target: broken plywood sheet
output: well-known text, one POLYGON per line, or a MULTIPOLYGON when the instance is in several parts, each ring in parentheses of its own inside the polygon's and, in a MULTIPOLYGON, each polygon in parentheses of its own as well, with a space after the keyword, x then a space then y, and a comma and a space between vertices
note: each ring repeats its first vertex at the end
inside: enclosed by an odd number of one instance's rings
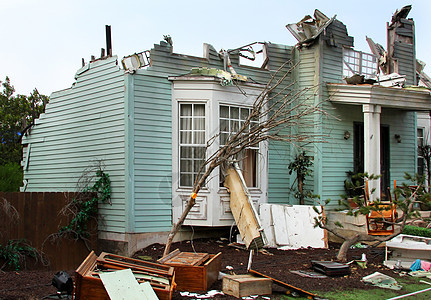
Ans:
POLYGON ((277 247, 283 249, 295 249, 308 247, 319 248, 326 248, 324 230, 314 226, 314 218, 318 216, 312 206, 301 205, 260 204, 260 217, 262 220, 262 225, 270 247, 277 247))
POLYGON ((140 287, 133 274, 131 269, 125 269, 117 271, 106 273, 102 273, 99 275, 102 282, 108 294, 110 299, 114 300, 131 299, 146 299, 144 293, 140 287))
POLYGON ((265 239, 263 235, 263 231, 257 214, 251 200, 248 190, 238 166, 234 164, 234 166, 228 169, 227 172, 224 183, 225 187, 229 190, 230 196, 230 207, 241 236, 247 248, 256 248, 258 249, 263 247, 265 243, 265 239))

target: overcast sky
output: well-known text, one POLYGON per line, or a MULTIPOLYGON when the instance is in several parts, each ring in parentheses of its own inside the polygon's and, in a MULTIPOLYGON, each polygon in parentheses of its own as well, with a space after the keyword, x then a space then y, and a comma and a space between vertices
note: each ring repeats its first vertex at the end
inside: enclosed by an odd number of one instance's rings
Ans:
POLYGON ((264 41, 282 44, 293 45, 297 42, 284 26, 289 23, 296 23, 308 14, 312 15, 316 8, 329 17, 335 16, 347 26, 349 34, 355 38, 355 50, 371 52, 365 40, 366 35, 386 48, 386 24, 396 10, 408 4, 414 5, 408 17, 414 19, 416 30, 416 46, 417 58, 429 63, 425 71, 431 74, 431 39, 430 34, 431 0, 405 1, 367 1, 313 1, 268 0, 262 1, 203 1, 183 0, 171 1, 123 0, 119 1, 107 0, 0 0, 0 80, 4 81, 5 77, 9 76, 18 93, 29 94, 35 87, 43 94, 50 95, 52 92, 70 87, 74 80, 74 74, 81 66, 81 59, 89 60, 91 55, 100 56, 100 49, 105 47, 105 25, 111 25, 113 53, 120 59, 124 56, 150 49, 153 45, 163 39, 163 35, 171 35, 174 45, 174 52, 202 57, 204 43, 212 44, 217 50, 235 48, 256 41, 264 41))

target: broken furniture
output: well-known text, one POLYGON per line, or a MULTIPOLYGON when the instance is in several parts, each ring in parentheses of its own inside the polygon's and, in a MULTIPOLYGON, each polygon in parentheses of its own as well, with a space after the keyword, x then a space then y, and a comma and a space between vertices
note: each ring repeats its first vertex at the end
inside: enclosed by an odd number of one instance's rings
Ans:
POLYGON ((344 276, 350 274, 350 266, 347 264, 340 263, 331 261, 311 261, 312 267, 315 270, 329 276, 344 276))
POLYGON ((430 262, 431 262, 431 238, 409 235, 401 234, 386 242, 385 249, 385 261, 384 263, 387 267, 392 268, 396 265, 401 268, 408 269, 416 259, 424 260, 430 262))
POLYGON ((149 282, 157 297, 162 300, 170 300, 175 286, 175 281, 174 268, 172 267, 157 263, 148 262, 123 256, 116 255, 103 252, 99 257, 92 251, 76 270, 75 275, 75 299, 110 299, 108 294, 100 277, 100 274, 126 269, 131 269, 138 283, 149 282))
POLYGON ((253 205, 251 198, 240 169, 237 163, 233 163, 232 167, 227 170, 227 174, 224 181, 224 185, 228 190, 230 194, 230 207, 241 236, 248 250, 249 249, 261 249, 265 244, 265 239, 263 230, 257 213, 253 205))
POLYGON ((206 291, 218 278, 219 273, 221 269, 221 251, 217 254, 186 252, 181 252, 177 249, 158 260, 159 263, 173 267, 174 267, 176 276, 176 290, 193 292, 198 291, 206 291))
POLYGON ((250 274, 243 275, 227 275, 223 277, 223 293, 225 294, 234 296, 238 298, 246 297, 252 295, 268 295, 272 293, 272 280, 268 278, 261 277, 257 277, 250 274))
MULTIPOLYGON (((393 202, 391 201, 384 201, 378 203, 374 203, 370 201, 370 197, 368 185, 368 181, 365 181, 364 193, 365 199, 365 204, 372 208, 366 216, 368 235, 390 235, 395 232, 395 228, 394 224, 396 220, 396 208, 393 202)), ((391 200, 391 193, 388 188, 388 195, 390 200, 391 200)), ((394 187, 396 187, 396 182, 394 182, 394 187)))

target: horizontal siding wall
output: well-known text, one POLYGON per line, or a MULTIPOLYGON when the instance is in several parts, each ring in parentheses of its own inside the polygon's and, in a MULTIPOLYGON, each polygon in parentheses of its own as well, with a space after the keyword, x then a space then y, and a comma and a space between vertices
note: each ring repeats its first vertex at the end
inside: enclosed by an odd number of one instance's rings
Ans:
MULTIPOLYGON (((297 99, 297 103, 301 103, 311 107, 317 104, 320 100, 319 72, 320 68, 319 45, 315 45, 310 47, 305 47, 295 51, 295 63, 299 63, 295 71, 295 86, 296 92, 301 92, 302 95, 297 99)), ((289 163, 293 161, 298 153, 306 150, 307 155, 311 155, 313 158, 312 174, 305 179, 304 186, 304 190, 316 193, 315 189, 316 185, 316 181, 319 177, 319 159, 320 151, 315 149, 319 146, 308 142, 315 139, 316 135, 320 135, 321 128, 318 114, 309 114, 302 117, 298 126, 292 129, 294 133, 300 134, 308 137, 304 143, 299 143, 290 147, 290 152, 289 163)), ((297 187, 296 174, 292 174, 290 179, 291 183, 290 188, 294 190, 290 194, 290 204, 299 204, 298 200, 294 197, 297 187)), ((305 199, 305 205, 313 204, 310 199, 305 199)))
POLYGON ((94 165, 96 161, 102 161, 105 166, 105 172, 109 174, 112 182, 112 205, 102 203, 99 207, 100 220, 99 229, 117 232, 124 232, 125 216, 124 153, 125 149, 124 138, 124 75, 117 65, 117 61, 114 57, 105 60, 101 60, 91 63, 88 70, 82 69, 78 72, 76 82, 72 88, 53 93, 45 111, 36 122, 29 135, 22 140, 25 146, 23 164, 27 162, 28 166, 24 173, 24 179, 28 182, 26 190, 30 192, 67 191, 72 192, 77 191, 77 182, 85 170, 94 165), (30 144, 30 155, 28 162, 26 155, 30 144))
MULTIPOLYGON (((208 59, 176 54, 172 52, 172 47, 165 43, 155 44, 151 52, 152 66, 146 69, 139 70, 133 75, 134 89, 133 93, 134 129, 133 171, 134 181, 133 191, 134 199, 134 218, 133 231, 138 232, 152 232, 167 231, 171 229, 172 193, 172 119, 171 105, 172 97, 172 83, 168 80, 168 76, 177 76, 189 73, 192 68, 202 67, 223 69, 223 62, 214 48, 208 46, 208 59)), ((268 70, 235 65, 239 61, 238 55, 232 54, 231 59, 238 74, 245 75, 260 83, 267 83, 270 74, 268 70)))
POLYGON ((398 62, 398 73, 406 76, 406 85, 414 85, 416 81, 415 79, 416 73, 416 68, 415 70, 416 65, 415 50, 414 45, 397 41, 394 44, 394 56, 398 62))
MULTIPOLYGON (((279 141, 269 141, 268 184, 268 202, 271 203, 287 204, 291 203, 292 195, 290 187, 291 187, 291 177, 289 174, 288 166, 290 162, 290 152, 291 145, 285 142, 279 141)), ((292 47, 282 45, 268 44, 267 52, 270 59, 268 65, 273 74, 285 63, 292 60, 292 47)), ((279 78, 284 75, 294 62, 291 62, 284 67, 276 77, 279 78)), ((285 80, 285 84, 290 84, 293 79, 293 75, 287 77, 285 80)), ((281 134, 290 134, 290 128, 285 128, 281 134)), ((290 92, 289 88, 285 93, 290 92)), ((278 92, 281 89, 277 89, 278 92)))
POLYGON ((330 113, 334 117, 328 117, 325 122, 324 131, 327 140, 322 145, 322 154, 323 152, 322 167, 324 175, 322 178, 322 189, 321 200, 331 199, 327 208, 332 209, 338 207, 338 201, 345 192, 344 187, 344 180, 348 177, 346 172, 353 171, 354 148, 353 144, 354 140, 354 122, 363 122, 362 106, 336 105, 331 105, 330 113), (344 139, 344 132, 349 131, 351 135, 349 139, 344 139))
MULTIPOLYGON (((322 175, 319 181, 319 193, 322 200, 331 200, 327 206, 328 209, 338 208, 338 201, 344 193, 344 181, 347 177, 346 172, 353 171, 353 122, 362 122, 363 119, 361 106, 333 105, 330 101, 330 96, 327 92, 326 85, 322 86, 323 93, 324 109, 329 115, 323 118, 323 134, 325 141, 321 146, 321 161, 322 175), (351 138, 347 140, 344 139, 344 132, 348 130, 351 134, 351 138)), ((330 25, 332 34, 334 32, 334 40, 337 46, 335 47, 324 43, 322 49, 323 53, 322 68, 322 83, 326 82, 337 83, 342 82, 343 72, 343 46, 353 46, 353 38, 347 35, 347 27, 342 23, 337 21, 330 25)))
POLYGON ((398 185, 405 181, 404 176, 406 172, 412 175, 416 173, 416 152, 417 154, 416 145, 416 113, 412 112, 405 112, 394 110, 383 109, 382 111, 381 124, 389 125, 390 155, 390 172, 391 186, 393 186, 393 180, 397 180, 398 185), (393 136, 398 133, 401 137, 401 143, 397 142, 393 136))

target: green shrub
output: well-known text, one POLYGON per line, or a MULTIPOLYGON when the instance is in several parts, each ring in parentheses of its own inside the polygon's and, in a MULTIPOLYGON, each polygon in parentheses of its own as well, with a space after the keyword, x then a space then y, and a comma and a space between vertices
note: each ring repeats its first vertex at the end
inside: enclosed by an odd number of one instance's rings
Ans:
POLYGON ((0 270, 7 265, 18 271, 22 266, 22 264, 27 256, 29 257, 36 258, 38 253, 36 249, 27 244, 26 240, 22 239, 20 240, 9 240, 5 246, 0 245, 0 259, 3 259, 5 262, 3 266, 0 266, 0 270))
POLYGON ((3 192, 17 192, 22 185, 23 177, 23 171, 21 166, 17 163, 8 163, 4 165, 0 165, 0 191, 3 192))
POLYGON ((431 238, 431 228, 426 228, 408 225, 406 225, 403 230, 402 234, 413 235, 418 236, 431 238))

